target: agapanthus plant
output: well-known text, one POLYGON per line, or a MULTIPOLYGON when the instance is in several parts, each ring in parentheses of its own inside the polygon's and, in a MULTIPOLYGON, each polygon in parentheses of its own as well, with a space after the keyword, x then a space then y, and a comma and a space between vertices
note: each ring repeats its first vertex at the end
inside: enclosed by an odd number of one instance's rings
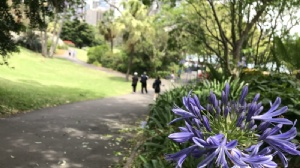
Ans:
POLYGON ((215 94, 211 92, 206 106, 202 106, 197 96, 192 96, 190 91, 187 97, 183 97, 183 103, 186 109, 182 109, 176 106, 172 110, 176 115, 181 116, 170 123, 181 120, 185 120, 185 127, 179 127, 180 131, 169 135, 169 138, 180 143, 188 143, 192 145, 174 154, 167 154, 165 159, 177 162, 177 167, 181 167, 187 157, 191 156, 197 159, 202 158, 196 167, 200 168, 208 166, 223 167, 255 167, 259 168, 268 167, 278 167, 273 159, 276 155, 279 157, 284 167, 288 167, 288 160, 285 155, 300 155, 297 145, 290 141, 297 136, 297 131, 295 126, 296 121, 293 122, 281 116, 289 109, 286 106, 280 107, 281 101, 279 96, 272 104, 270 101, 270 109, 263 111, 262 103, 258 101, 260 94, 256 95, 251 102, 247 103, 245 99, 248 92, 248 86, 243 87, 239 100, 229 100, 230 88, 228 82, 221 94, 221 98, 219 101, 215 94), (281 129, 286 124, 290 129, 284 133, 281 129))

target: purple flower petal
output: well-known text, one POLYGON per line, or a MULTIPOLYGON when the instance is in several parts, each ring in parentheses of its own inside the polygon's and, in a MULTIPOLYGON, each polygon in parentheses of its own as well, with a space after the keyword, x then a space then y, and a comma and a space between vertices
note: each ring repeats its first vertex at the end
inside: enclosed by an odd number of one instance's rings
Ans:
POLYGON ((202 139, 201 139, 197 137, 193 137, 192 139, 194 143, 198 146, 202 148, 204 148, 204 146, 207 146, 205 147, 210 146, 207 142, 202 139))
POLYGON ((197 168, 203 168, 207 166, 207 165, 211 163, 212 160, 216 157, 219 152, 219 149, 218 149, 214 151, 207 155, 209 156, 205 157, 206 158, 202 160, 197 166, 197 168))
POLYGON ((188 129, 184 127, 179 127, 180 131, 183 132, 188 132, 188 129))
POLYGON ((290 140, 294 139, 297 135, 297 129, 294 127, 291 128, 291 129, 284 133, 279 134, 270 136, 273 138, 284 140, 284 139, 289 141, 290 140))
POLYGON ((260 94, 258 92, 253 99, 252 103, 253 103, 257 102, 260 96, 260 94))
POLYGON ((264 132, 262 131, 264 131, 269 127, 270 123, 268 122, 261 122, 260 125, 259 125, 257 130, 260 131, 264 132))
POLYGON ((182 118, 191 118, 195 117, 195 115, 191 113, 180 108, 175 108, 171 110, 175 113, 174 114, 184 117, 182 118))
POLYGON ((225 92, 225 94, 228 98, 230 90, 230 86, 228 82, 227 84, 226 82, 224 90, 225 92))
POLYGON ((224 137, 224 135, 222 134, 216 134, 218 135, 210 136, 207 140, 207 142, 210 144, 219 146, 221 142, 224 137))
POLYGON ((248 163, 247 165, 244 161, 241 160, 242 153, 238 150, 234 148, 230 151, 232 152, 230 154, 229 152, 225 150, 225 152, 227 156, 238 168, 243 167, 248 167, 248 163))
POLYGON ((193 133, 187 132, 180 132, 178 133, 174 133, 169 135, 168 137, 174 141, 181 143, 185 142, 191 139, 194 135, 193 133))
POLYGON ((205 127, 207 131, 211 132, 212 130, 210 127, 209 121, 208 120, 206 116, 203 116, 203 124, 205 127))
POLYGON ((250 164, 255 164, 259 165, 260 164, 264 164, 269 162, 272 161, 273 157, 270 155, 263 156, 261 155, 257 155, 249 157, 244 157, 243 160, 244 161, 250 164))
POLYGON ((165 159, 171 161, 177 161, 177 166, 181 168, 182 166, 182 164, 188 155, 193 152, 193 149, 194 151, 197 147, 196 145, 192 145, 194 146, 190 146, 189 148, 186 148, 178 152, 173 154, 169 154, 165 155, 165 159))
POLYGON ((242 90, 242 91, 239 101, 240 104, 243 104, 245 100, 246 95, 247 97, 248 91, 248 87, 249 86, 245 85, 242 90))
POLYGON ((279 97, 277 97, 273 105, 271 102, 270 104, 271 107, 266 113, 272 112, 278 108, 281 103, 281 98, 279 97))
POLYGON ((272 115, 274 116, 278 116, 284 113, 289 109, 287 108, 289 107, 285 106, 281 108, 280 109, 273 112, 272 115))
POLYGON ((272 152, 272 148, 271 147, 267 147, 263 149, 256 154, 261 155, 267 155, 271 153, 272 152))
POLYGON ((235 148, 237 146, 238 142, 237 140, 233 140, 231 141, 226 144, 226 148, 229 149, 235 148))

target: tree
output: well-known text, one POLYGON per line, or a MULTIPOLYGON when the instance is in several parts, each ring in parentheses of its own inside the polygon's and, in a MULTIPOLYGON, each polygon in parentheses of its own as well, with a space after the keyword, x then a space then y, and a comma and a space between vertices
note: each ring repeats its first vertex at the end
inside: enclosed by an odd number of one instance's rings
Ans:
POLYGON ((241 58, 243 50, 249 48, 249 41, 258 23, 265 23, 269 22, 271 18, 277 15, 282 18, 285 14, 285 11, 298 6, 299 2, 295 0, 289 0, 281 1, 277 0, 255 1, 240 1, 234 0, 224 1, 202 0, 188 0, 186 5, 183 1, 182 5, 186 8, 186 12, 182 15, 186 24, 191 25, 187 31, 192 35, 198 38, 204 45, 207 50, 208 55, 212 53, 219 57, 222 66, 225 73, 234 76, 239 76, 239 73, 237 64, 241 58), (271 16, 268 20, 266 16, 271 16))
POLYGON ((95 32, 93 28, 91 26, 84 22, 82 22, 78 20, 72 20, 74 21, 69 21, 64 24, 62 28, 61 38, 64 40, 69 40, 73 42, 76 46, 77 47, 81 48, 85 46, 92 46, 95 39, 95 32))
MULTIPOLYGON (((0 1, 0 50, 0 54, 5 60, 9 53, 13 52, 18 51, 17 45, 16 44, 13 40, 13 35, 12 37, 11 31, 16 32, 18 32, 17 33, 21 31, 23 26, 22 25, 21 21, 22 17, 20 3, 12 3, 12 1, 9 5, 8 1, 0 1)), ((5 62, 6 63, 7 63, 6 59, 5 62)))
POLYGON ((116 22, 123 26, 123 36, 124 46, 129 56, 128 61, 128 63, 126 75, 126 79, 128 82, 133 59, 135 54, 135 48, 138 43, 149 38, 153 35, 154 31, 151 25, 150 17, 148 15, 148 11, 145 5, 143 5, 140 1, 134 0, 129 0, 131 1, 124 2, 123 5, 124 10, 119 18, 116 19, 116 22))
MULTIPOLYGON (((47 23, 47 18, 52 17, 54 13, 59 13, 70 5, 81 3, 84 1, 80 0, 23 0, 25 1, 17 0, 2 0, 0 3, 0 39, 1 37, 0 46, 0 54, 5 59, 9 53, 17 51, 17 44, 13 41, 12 32, 19 34, 25 26, 29 26, 34 29, 35 28, 42 30, 41 34, 44 40, 44 46, 46 45, 45 41, 47 41, 47 35, 46 31, 47 23)), ((44 50, 45 57, 47 52, 48 51, 44 50)))
POLYGON ((114 22, 114 11, 112 10, 108 10, 103 14, 103 18, 99 24, 99 26, 98 24, 100 34, 102 34, 103 35, 105 40, 110 42, 111 53, 112 52, 113 54, 114 38, 120 33, 122 26, 118 22, 114 22))

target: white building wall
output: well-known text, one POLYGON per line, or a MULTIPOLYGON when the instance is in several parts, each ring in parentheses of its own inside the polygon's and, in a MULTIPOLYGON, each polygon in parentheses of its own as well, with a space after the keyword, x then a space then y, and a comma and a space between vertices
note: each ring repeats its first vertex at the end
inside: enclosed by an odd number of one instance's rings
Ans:
POLYGON ((104 10, 100 8, 96 9, 90 9, 86 11, 85 20, 86 23, 96 26, 102 19, 103 17, 104 10))

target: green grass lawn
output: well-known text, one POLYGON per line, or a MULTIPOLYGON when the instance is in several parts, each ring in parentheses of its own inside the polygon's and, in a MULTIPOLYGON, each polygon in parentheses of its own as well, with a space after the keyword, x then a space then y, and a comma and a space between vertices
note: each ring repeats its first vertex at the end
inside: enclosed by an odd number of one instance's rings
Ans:
POLYGON ((87 62, 88 59, 87 52, 86 50, 75 48, 76 52, 76 56, 78 59, 82 61, 87 62))
POLYGON ((130 93, 131 89, 130 83, 121 78, 110 75, 100 71, 92 70, 59 58, 49 59, 43 58, 41 55, 22 48, 20 53, 15 53, 9 60, 10 67, 4 66, 0 66, 0 113, 5 114, 31 110, 51 106, 73 102, 92 99, 114 96, 130 93))

